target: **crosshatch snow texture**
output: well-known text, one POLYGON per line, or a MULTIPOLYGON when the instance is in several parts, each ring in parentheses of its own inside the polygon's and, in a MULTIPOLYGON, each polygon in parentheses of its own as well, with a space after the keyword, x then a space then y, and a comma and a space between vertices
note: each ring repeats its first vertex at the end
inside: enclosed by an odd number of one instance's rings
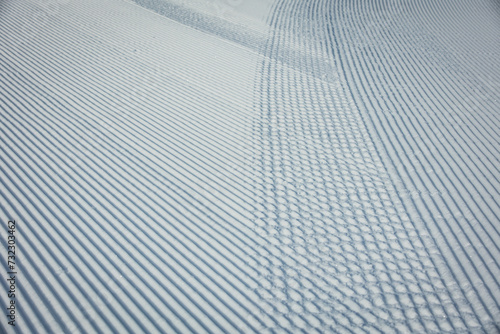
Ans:
MULTIPOLYGON (((22 0, 0 3, 0 217, 2 221, 2 278, 7 276, 7 220, 17 220, 17 315, 15 328, 0 318, 0 332, 15 333, 423 333, 499 333, 500 321, 500 6, 493 0, 432 1, 301 0, 22 0)), ((0 291, 2 307, 7 307, 7 294, 0 291)), ((0 288, 8 292, 7 280, 1 279, 0 288)))

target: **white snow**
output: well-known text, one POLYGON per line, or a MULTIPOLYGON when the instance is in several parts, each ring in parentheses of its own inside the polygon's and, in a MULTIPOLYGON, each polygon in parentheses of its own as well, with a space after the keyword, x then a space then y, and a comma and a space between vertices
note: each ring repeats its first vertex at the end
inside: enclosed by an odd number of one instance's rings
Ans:
POLYGON ((500 327, 500 173, 499 166, 500 8, 495 1, 460 0, 454 3, 429 1, 259 0, 23 0, 0 3, 0 132, 1 306, 7 308, 7 220, 16 220, 16 327, 9 325, 7 315, 0 319, 1 333, 192 333, 338 332, 497 333, 500 327))

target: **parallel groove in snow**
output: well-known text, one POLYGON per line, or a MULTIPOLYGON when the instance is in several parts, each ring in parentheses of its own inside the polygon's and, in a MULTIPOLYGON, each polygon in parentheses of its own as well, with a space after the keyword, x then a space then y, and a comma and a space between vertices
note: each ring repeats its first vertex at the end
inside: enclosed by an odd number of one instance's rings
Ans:
MULTIPOLYGON (((19 221, 19 323, 24 332, 163 332, 193 333, 276 332, 495 332, 500 327, 500 142, 499 127, 500 63, 499 16, 489 13, 477 29, 463 30, 452 22, 499 8, 491 1, 453 1, 275 0, 265 25, 258 31, 192 8, 164 0, 69 1, 48 11, 45 22, 39 14, 48 8, 35 0, 0 4, 0 218, 19 221)), ((10 330, 2 320, 0 330, 10 330)))
MULTIPOLYGON (((211 238, 212 246, 205 243, 199 235, 196 240, 191 241, 190 244, 195 244, 201 242, 200 246, 196 246, 198 252, 192 259, 200 259, 200 251, 203 253, 207 251, 212 254, 206 254, 210 257, 201 256, 201 258, 207 257, 207 261, 213 261, 214 259, 220 263, 213 270, 209 269, 209 273, 205 271, 212 266, 209 262, 200 262, 204 266, 201 268, 194 262, 199 262, 199 260, 194 261, 185 255, 193 252, 193 250, 188 250, 193 246, 188 247, 184 245, 183 249, 175 251, 175 247, 183 245, 182 240, 178 238, 174 240, 177 246, 169 245, 174 248, 173 251, 178 254, 177 256, 181 255, 183 258, 182 262, 172 259, 170 260, 174 260, 182 267, 186 267, 187 263, 191 263, 204 274, 201 275, 196 272, 192 272, 193 269, 183 268, 185 270, 189 270, 185 273, 179 274, 172 280, 170 280, 170 284, 177 285, 177 282, 187 282, 191 287, 190 279, 185 279, 186 275, 193 277, 202 277, 206 276, 211 283, 211 287, 206 286, 203 282, 198 280, 196 285, 199 286, 193 290, 188 290, 183 292, 183 289, 179 290, 172 296, 174 300, 178 298, 184 299, 188 298, 192 301, 188 301, 189 305, 182 307, 182 303, 177 306, 173 305, 172 310, 179 309, 191 310, 196 308, 206 314, 205 321, 198 315, 191 315, 191 319, 183 321, 186 326, 192 330, 195 330, 188 324, 201 324, 203 327, 196 326, 195 328, 208 330, 212 330, 216 327, 206 327, 203 323, 207 321, 215 325, 220 329, 237 328, 230 318, 232 316, 225 316, 229 313, 221 309, 214 303, 214 299, 211 297, 206 299, 202 294, 198 295, 204 299, 202 300, 193 301, 191 296, 196 296, 195 290, 199 290, 201 286, 204 286, 206 292, 213 296, 222 293, 219 291, 225 291, 222 296, 216 297, 217 303, 221 303, 234 312, 239 312, 237 311, 242 300, 249 300, 248 296, 241 298, 241 292, 236 293, 240 288, 234 286, 233 282, 224 277, 224 271, 228 270, 233 273, 229 275, 242 275, 234 272, 235 268, 249 270, 235 263, 229 265, 225 265, 220 261, 226 258, 224 254, 217 250, 217 244, 220 244, 221 240, 229 241, 229 243, 233 247, 222 251, 228 251, 234 252, 239 246, 222 234, 221 235, 222 230, 216 232, 217 234, 216 238, 211 238), (216 282, 221 278, 212 277, 211 271, 219 277, 223 278, 225 287, 216 282), (227 296, 235 296, 233 301, 227 296), (218 254, 213 254, 213 250, 219 252, 218 254), (219 317, 222 320, 215 320, 219 317), (216 287, 212 286, 215 282, 216 287), (230 305, 229 307, 228 301, 230 305)), ((91 221, 100 221, 109 222, 118 219, 125 219, 125 221, 141 221, 141 217, 148 216, 159 225, 161 225, 159 221, 142 209, 137 208, 133 203, 138 201, 147 206, 154 211, 156 210, 141 199, 136 197, 133 200, 126 195, 133 190, 122 182, 113 175, 122 175, 128 173, 126 170, 117 166, 116 164, 110 165, 110 161, 102 160, 103 158, 99 157, 98 151, 102 148, 97 145, 93 144, 94 145, 92 154, 94 155, 92 161, 84 161, 84 165, 88 170, 85 170, 83 175, 76 169, 69 166, 71 172, 76 173, 79 178, 83 179, 83 184, 77 179, 72 178, 71 180, 65 181, 70 183, 66 183, 69 186, 75 182, 82 186, 86 184, 94 184, 93 179, 97 178, 100 182, 99 188, 93 187, 89 189, 85 190, 81 188, 77 189, 72 189, 77 194, 82 193, 82 189, 85 193, 91 194, 90 193, 97 192, 97 194, 93 196, 93 201, 91 202, 82 198, 86 202, 85 207, 91 207, 95 210, 99 207, 108 206, 107 210, 103 208, 104 212, 100 213, 98 212, 99 216, 95 216, 81 205, 80 204, 80 209, 85 211, 83 212, 89 216, 91 221), (101 176, 99 170, 102 170, 102 168, 111 169, 112 174, 107 173, 106 176, 101 176), (118 207, 117 207, 115 203, 120 204, 121 202, 121 207, 126 208, 136 208, 131 211, 128 210, 124 211, 118 207), (118 188, 104 179, 115 181, 113 183, 119 182, 120 188, 118 188), (89 164, 89 162, 99 162, 99 165, 89 164), (118 213, 114 214, 108 209, 111 208, 118 213), (126 202, 122 201, 121 197, 125 198, 126 202), (140 209, 140 213, 136 212, 133 212, 140 209), (117 198, 115 194, 121 195, 117 198), (89 174, 89 169, 92 173, 93 174, 89 174), (121 187, 125 187, 121 191, 121 187), (96 157, 99 160, 95 160, 96 157), (104 194, 102 190, 106 192, 104 194), (110 186, 113 188, 108 188, 110 186)), ((88 130, 92 131, 92 128, 86 127, 87 124, 92 127, 92 124, 85 121, 79 124, 64 116, 64 114, 56 116, 59 117, 63 116, 62 120, 66 119, 65 122, 57 121, 54 119, 44 119, 46 115, 38 115, 38 121, 32 118, 30 119, 20 118, 29 124, 33 123, 38 125, 42 129, 48 126, 49 131, 61 132, 64 146, 60 147, 60 145, 56 145, 56 149, 59 150, 61 155, 57 158, 62 158, 63 157, 74 148, 79 149, 70 142, 65 143, 67 138, 72 139, 76 142, 81 142, 81 139, 91 142, 91 137, 85 136, 83 131, 88 130), (72 128, 68 128, 68 126, 72 126, 72 128), (62 147, 64 151, 61 151, 62 147)), ((37 96, 32 96, 35 105, 28 101, 30 107, 36 110, 41 108, 46 109, 47 115, 51 114, 51 110, 57 110, 60 108, 55 108, 57 102, 53 101, 50 97, 41 99, 37 96)), ((145 284, 151 292, 159 289, 163 291, 169 291, 169 288, 161 282, 157 281, 158 287, 151 286, 149 283, 145 283, 145 284)), ((166 213, 163 209, 158 209, 160 208, 171 207, 174 211, 178 209, 170 206, 176 203, 169 203, 162 201, 162 203, 157 203, 158 210, 161 210, 164 218, 166 213)), ((128 244, 145 245, 146 249, 151 247, 147 244, 152 242, 151 241, 147 242, 143 241, 137 242, 130 241, 126 236, 120 233, 121 235, 128 244)), ((56 155, 58 153, 45 144, 41 143, 45 146, 35 146, 42 152, 51 152, 56 155)), ((63 198, 71 195, 66 190, 65 193, 60 193, 53 196, 59 196, 57 197, 48 196, 55 203, 60 202, 55 198, 63 198)), ((132 253, 128 251, 128 255, 133 259, 136 259, 133 262, 138 264, 148 262, 143 258, 138 258, 132 253)), ((153 302, 150 300, 148 301, 137 301, 130 303, 133 305, 139 305, 143 304, 150 305, 158 304, 158 301, 153 302)), ((246 321, 244 313, 236 313, 238 319, 247 325, 251 327, 254 326, 246 321)), ((8 106, 7 110, 17 110, 16 106, 23 105, 22 100, 17 100, 16 102, 8 106)), ((165 314, 163 310, 157 309, 156 314, 161 316, 161 318, 167 319, 171 318, 171 315, 165 314)), ((40 132, 40 130, 31 129, 36 134, 37 132, 39 137, 41 134, 48 143, 50 143, 50 134, 49 137, 40 132)), ((144 329, 148 328, 147 322, 154 324, 153 318, 147 316, 145 320, 146 322, 141 327, 144 329)), ((162 251, 162 254, 168 254, 173 250, 166 250, 164 246, 157 244, 155 248, 159 247, 162 251)), ((153 255, 155 259, 160 260, 161 258, 160 253, 151 249, 153 255)), ((186 227, 195 235, 197 235, 196 231, 192 230, 187 226, 184 225, 183 230, 178 230, 178 233, 184 233, 186 227)), ((171 218, 172 222, 177 221, 182 221, 188 219, 177 216, 176 218, 171 218)), ((67 322, 67 323, 76 322, 80 328, 86 328, 73 319, 73 321, 57 321, 62 323, 67 322)), ((218 204, 207 205, 208 210, 216 209, 218 204)), ((159 194, 171 196, 172 194, 170 190, 167 194, 163 189, 159 194)), ((52 180, 51 184, 65 184, 64 181, 58 180, 56 182, 52 180)), ((70 218, 67 214, 65 217, 59 216, 59 221, 63 221, 70 218)), ((190 215, 191 225, 193 218, 200 214, 195 213, 191 213, 190 215)), ((82 105, 87 106, 89 105, 89 95, 82 105)), ((118 255, 121 246, 116 246, 118 247, 116 251, 109 253, 118 255)), ((137 277, 141 276, 137 269, 131 268, 129 269, 136 272, 137 277)), ((92 240, 96 236, 87 235, 85 239, 92 240)), ((242 218, 236 217, 228 220, 241 221, 242 218)), ((213 180, 222 185, 229 185, 229 183, 217 182, 217 178, 213 180)), ((145 321, 143 320, 139 320, 136 315, 134 320, 138 323, 145 321)), ((25 126, 24 124, 15 124, 17 128, 21 128, 25 126)), ((75 206, 67 209, 73 211, 78 211, 75 206)), ((110 236, 117 231, 109 231, 106 235, 110 236)), ((162 327, 160 325, 156 324, 155 328, 159 331, 162 327)), ((148 224, 152 231, 158 230, 153 226, 148 224)), ((105 243, 106 242, 105 238, 100 237, 100 242, 105 243)), ((134 309, 134 314, 141 314, 142 312, 134 309)), ((245 274, 245 280, 252 277, 251 275, 245 274)), ((81 163, 81 161, 73 160, 70 156, 70 160, 76 163, 81 163)), ((89 218, 83 217, 79 217, 83 221, 87 221, 89 218)), ((18 96, 18 94, 11 91, 12 97, 18 96)), ((50 167, 51 173, 57 173, 55 169, 51 168, 50 167)), ((147 276, 152 277, 159 275, 152 273, 147 276)), ((25 109, 24 113, 27 113, 27 117, 29 117, 29 111, 25 109)), ((77 221, 72 221, 75 226, 79 225, 77 221)), ((168 263, 162 259, 163 265, 168 265, 168 263)), ((182 184, 182 180, 178 180, 177 185, 182 184)), ((108 263, 106 266, 113 267, 112 263, 108 263)), ((29 92, 23 92, 23 94, 30 96, 29 92)), ((161 301, 159 302, 165 306, 165 301, 161 301)), ((150 123, 149 126, 154 128, 154 124, 150 123)), ((64 240, 64 234, 59 236, 64 240)), ((151 197, 147 196, 148 199, 154 201, 151 197)), ((149 145, 156 145, 150 141, 149 145)), ((121 242, 116 242, 117 245, 121 244, 123 241, 121 242)), ((44 160, 44 158, 40 156, 40 160, 44 160)), ((162 238, 164 242, 169 240, 162 238)), ((228 247, 221 243, 222 247, 228 247)), ((122 263, 128 263, 123 259, 122 263)), ((9 146, 15 145, 11 142, 9 146)), ((37 154, 32 151, 33 156, 37 154)), ((232 213, 229 213, 229 217, 231 217, 232 213)), ((185 235, 183 236, 189 239, 189 237, 185 235)), ((24 117, 18 114, 16 118, 20 116, 24 117)), ((169 171, 164 169, 165 173, 169 171)), ((231 200, 230 198, 226 198, 226 200, 231 200)), ((146 270, 144 271, 147 273, 150 271, 146 270)), ((170 229, 168 232, 173 233, 170 229)), ((100 289, 94 288, 95 291, 100 289)), ((36 87, 32 88, 36 91, 36 87)), ((199 173, 199 169, 195 172, 199 173)), ((224 233, 228 233, 227 229, 224 233)), ((163 173, 163 178, 166 176, 163 173)), ((71 204, 66 203, 66 206, 71 204)), ((50 221, 50 218, 45 220, 50 221)), ((150 146, 144 148, 148 149, 150 146)), ((46 183, 48 181, 41 181, 46 183)), ((100 102, 98 105, 104 102, 100 102)), ((140 135, 137 132, 136 135, 140 135)), ((168 140, 172 142, 172 139, 168 140)), ((193 179, 193 176, 189 177, 193 179)), ((226 196, 228 195, 224 194, 222 195, 226 196)), ((217 213, 213 214, 217 216, 217 213)), ((210 227, 212 230, 214 227, 210 227)), ((130 231, 128 232, 132 233, 134 232, 130 231)), ((112 278, 112 275, 108 276, 112 278)), ((248 310, 242 312, 248 312, 248 310)), ((241 240, 239 237, 236 238, 241 240)), ((188 188, 189 184, 187 184, 188 188)))
MULTIPOLYGON (((492 255, 491 252, 498 253, 498 215, 498 203, 493 203, 493 207, 486 202, 492 200, 496 202, 494 195, 489 192, 492 191, 498 195, 498 183, 494 184, 491 184, 489 177, 487 181, 491 186, 490 190, 489 190, 483 186, 482 193, 475 189, 475 194, 469 195, 470 190, 468 190, 464 187, 456 192, 449 195, 448 199, 444 199, 446 202, 441 201, 439 205, 432 197, 432 189, 427 188, 425 184, 433 184, 432 179, 427 179, 427 182, 421 182, 422 186, 426 187, 426 191, 431 194, 431 196, 422 195, 428 200, 430 200, 429 205, 433 205, 430 207, 423 207, 420 212, 420 220, 429 225, 436 223, 439 223, 433 228, 440 228, 448 226, 449 230, 445 233, 441 232, 435 233, 434 238, 438 238, 446 237, 447 243, 454 242, 462 247, 469 245, 475 248, 477 246, 481 247, 483 255, 476 249, 476 254, 467 251, 463 249, 466 252, 471 256, 475 256, 479 255, 482 260, 478 261, 485 261, 483 265, 479 268, 475 265, 474 261, 470 262, 467 268, 475 268, 476 275, 480 275, 491 273, 490 277, 486 279, 483 277, 479 280, 486 283, 486 289, 481 294, 485 297, 479 296, 480 299, 486 298, 488 299, 492 298, 497 300, 494 304, 487 305, 483 300, 482 303, 485 308, 483 309, 480 308, 476 309, 477 315, 484 319, 483 326, 489 326, 487 328, 493 329, 491 321, 498 317, 494 314, 498 314, 498 296, 494 297, 498 288, 493 286, 498 285, 496 278, 499 275, 490 272, 497 272, 499 268, 496 259, 498 259, 498 255, 492 255), (463 230, 462 223, 464 219, 460 220, 459 224, 453 223, 454 227, 451 227, 450 222, 446 219, 438 220, 438 217, 434 216, 426 217, 425 213, 432 208, 442 214, 441 207, 449 208, 450 203, 455 203, 457 209, 465 216, 464 213, 470 212, 477 217, 483 215, 477 221, 487 222, 488 224, 484 227, 490 229, 489 233, 484 233, 479 237, 476 230, 478 227, 473 224, 469 227, 464 228, 469 228, 469 232, 463 230), (462 229, 467 239, 460 241, 460 237, 453 231, 457 229, 462 229), (454 198, 460 198, 464 195, 471 196, 466 200, 462 199, 462 202, 458 206, 454 198), (470 206, 471 202, 478 206, 480 205, 484 208, 473 211, 475 209, 470 206), (473 197, 478 195, 482 197, 482 201, 478 203, 473 197), (468 211, 462 211, 459 206, 466 206, 468 211), (490 317, 484 318, 484 312, 489 313, 490 317), (469 238, 476 236, 476 239, 472 240, 469 238), (484 192, 485 193, 490 196, 484 197, 484 192), (450 239, 450 237, 454 238, 456 240, 450 239), (446 223, 443 227, 442 223, 446 223), (485 252, 484 248, 488 248, 485 252), (484 292, 487 292, 485 296, 484 292)), ((375 122, 372 117, 371 121, 374 127, 384 126, 382 131, 386 134, 380 138, 391 138, 391 141, 387 141, 385 144, 386 147, 390 147, 400 141, 398 140, 393 140, 399 138, 404 141, 408 139, 415 138, 415 135, 411 136, 404 135, 405 131, 400 130, 408 124, 415 125, 415 123, 401 122, 397 122, 393 115, 385 115, 379 112, 383 110, 387 110, 385 107, 380 105, 376 108, 371 109, 369 113, 370 117, 375 114, 377 118, 375 122), (402 132, 394 132, 391 134, 385 131, 393 131, 395 129, 393 125, 385 126, 385 124, 394 124, 395 122, 396 123, 396 129, 402 132), (389 123, 385 123, 385 119, 393 122, 389 123), (378 113, 374 114, 374 111, 378 109, 378 113)), ((399 169, 407 169, 406 165, 410 165, 413 170, 417 168, 414 164, 415 162, 419 163, 422 159, 411 154, 420 150, 411 150, 405 149, 401 145, 400 147, 393 149, 389 152, 392 156, 393 161, 399 161, 395 163, 393 162, 393 166, 399 169), (400 157, 401 153, 396 154, 396 152, 405 152, 407 163, 400 157)), ((463 181, 464 179, 468 181, 471 188, 475 188, 475 184, 483 184, 477 177, 478 171, 474 171, 469 168, 469 173, 462 173, 460 178, 457 177, 454 181, 450 182, 451 187, 451 191, 456 183, 463 185, 463 181), (476 178, 475 182, 469 181, 469 175, 476 178)), ((357 87, 352 89, 353 92, 363 92, 378 86, 383 87, 387 87, 387 84, 381 83, 373 79, 365 78, 358 81, 352 81, 357 84, 357 87), (376 84, 366 85, 371 82, 375 82, 376 84)), ((462 91, 459 95, 456 93, 451 93, 454 95, 442 95, 434 99, 424 99, 421 97, 417 99, 420 103, 430 101, 437 101, 437 103, 443 103, 440 101, 446 102, 451 96, 455 96, 455 100, 458 100, 458 103, 454 103, 454 105, 459 105, 464 102, 457 97, 460 96, 473 96, 466 91, 462 91)), ((432 80, 442 80, 443 77, 445 80, 448 76, 438 72, 440 74, 428 75, 420 78, 420 82, 432 82, 432 80)), ((443 92, 443 87, 449 88, 456 86, 454 83, 448 81, 446 85, 434 85, 432 90, 427 91, 430 92, 436 91, 442 94, 447 94, 447 91, 443 92)), ((355 64, 350 66, 353 70, 349 73, 361 73, 366 76, 372 75, 374 73, 378 73, 372 70, 374 69, 369 70, 365 69, 357 68, 355 64)), ((487 167, 483 165, 483 169, 478 172, 484 175, 484 169, 486 169, 493 177, 495 181, 498 180, 497 176, 499 170, 491 165, 487 167), (492 168, 493 172, 490 172, 492 168)), ((410 177, 404 177, 404 174, 400 174, 400 181, 396 182, 396 184, 403 182, 404 189, 400 186, 398 186, 401 192, 405 189, 413 189, 405 185, 408 182, 412 182, 414 178, 410 177)), ((473 134, 479 134, 471 138, 471 134, 467 134, 469 135, 468 141, 461 141, 465 143, 472 143, 476 145, 482 141, 476 140, 483 136, 483 132, 478 131, 473 134)), ((458 265, 452 265, 455 275, 457 275, 456 270, 461 267, 464 270, 462 263, 467 262, 467 257, 460 256, 460 258, 456 257, 458 265)), ((472 288, 479 292, 474 286, 475 285, 468 273, 464 273, 468 277, 464 282, 464 279, 460 278, 463 273, 460 273, 458 278, 461 284, 471 284, 472 288)), ((409 108, 407 103, 412 100, 410 96, 406 96, 406 98, 396 100, 399 107, 409 108)), ((385 56, 387 60, 402 53, 394 52, 395 51, 378 54, 382 62, 385 59, 380 56, 385 56)), ((370 59, 368 54, 366 57, 360 57, 356 58, 347 56, 346 59, 351 62, 357 61, 362 64, 362 61, 370 59)), ((498 105, 480 105, 481 108, 487 112, 498 110, 498 105)), ((417 60, 407 57, 405 59, 397 63, 400 66, 406 66, 417 60)), ((444 151, 447 155, 447 150, 443 146, 439 149, 427 150, 432 156, 436 153, 443 154, 444 151)), ((425 86, 416 85, 414 82, 419 82, 412 78, 405 81, 413 84, 410 85, 419 90, 425 89, 425 86)), ((439 162, 438 157, 434 156, 432 160, 426 159, 425 152, 423 158, 428 165, 434 164, 439 162)), ((463 123, 468 126, 476 120, 474 119, 460 120, 457 124, 461 125, 463 123)), ((333 13, 344 13, 348 12, 352 14, 352 10, 345 11, 342 7, 332 10, 333 13)), ((388 65, 380 68, 383 70, 387 71, 391 68, 391 72, 398 68, 395 66, 391 66, 391 64, 387 63, 388 65)), ((443 109, 440 105, 436 105, 433 107, 420 109, 423 110, 429 110, 438 111, 443 109)), ((429 67, 422 64, 418 68, 418 73, 425 73, 429 67)), ((491 119, 489 121, 490 126, 497 127, 498 129, 498 121, 491 119)), ((489 161, 491 157, 485 156, 480 157, 476 161, 489 161)), ((362 103, 371 103, 375 102, 375 99, 361 99, 362 103)), ((453 149, 461 148, 455 143, 449 142, 449 146, 453 149)), ((454 131, 451 125, 446 125, 440 128, 443 128, 449 131, 454 131)), ((463 161, 462 165, 468 166, 476 164, 470 161, 463 161)), ((390 75, 387 73, 385 77, 393 80, 397 78, 394 74, 390 75)), ((393 96, 392 98, 387 98, 386 103, 394 103, 395 100, 393 96)), ((499 146, 494 144, 488 147, 488 144, 482 144, 487 148, 495 148, 499 146)), ((376 11, 370 8, 363 12, 368 13, 376 13, 376 11)), ((434 137, 440 141, 447 137, 436 135, 434 137)), ((469 108, 476 111, 481 110, 470 104, 469 108)), ((422 130, 416 130, 426 132, 421 123, 417 123, 422 130)), ((403 70, 400 75, 406 74, 411 72, 407 70, 403 70)), ((378 96, 378 92, 371 92, 370 96, 378 96)), ((493 159, 498 161, 498 155, 492 154, 493 159)), ((460 172, 461 168, 454 165, 453 172, 458 169, 460 172)), ((444 255, 446 256, 446 260, 452 260, 446 254, 450 254, 445 252, 444 255)), ((352 38, 352 36, 346 36, 344 42, 352 38)), ((406 22, 401 22, 400 25, 402 27, 408 24, 406 22)), ((426 113, 419 112, 419 116, 425 116, 426 113)), ((454 162, 454 157, 450 155, 447 156, 454 162)), ((467 133, 467 129, 462 127, 461 130, 467 133)), ((419 173, 416 176, 421 178, 423 173, 419 173)), ((364 19, 356 22, 366 22, 366 18, 364 19)), ((379 145, 381 151, 386 149, 379 145)), ((420 140, 419 143, 425 143, 425 140, 420 140)), ((372 49, 378 49, 375 44, 372 49)), ((411 55, 413 54, 408 52, 404 55, 411 55)), ((390 95, 386 90, 384 95, 390 95)), ((438 165, 441 170, 443 170, 442 165, 438 165)), ((439 142, 433 141, 434 146, 439 142)), ((403 49, 408 50, 408 45, 403 49)), ((460 82, 460 77, 455 81, 460 82)), ((445 159, 445 164, 450 165, 445 159)), ((466 221, 471 218, 468 217, 464 220, 466 221)), ((456 138, 457 132, 453 138, 456 139, 456 138)), ((449 190, 445 185, 444 189, 449 190)), ((369 65, 365 61, 365 66, 369 65)), ((400 17, 395 15, 396 19, 400 17)), ((417 187, 413 184, 414 189, 417 187)), ((479 233, 485 230, 480 230, 479 233)), ((449 178, 446 174, 445 177, 449 178)), ((418 121, 418 117, 415 117, 418 121)), ((415 145, 419 145, 416 142, 415 145)), ((411 115, 408 111, 407 113, 411 115)))
MULTIPOLYGON (((269 101, 270 103, 283 101, 285 103, 290 103, 290 99, 292 99, 292 105, 293 103, 293 98, 299 98, 303 96, 307 98, 307 94, 317 94, 317 96, 311 96, 306 102, 305 106, 307 106, 301 110, 308 111, 313 111, 317 108, 314 104, 314 100, 315 101, 321 100, 321 96, 330 96, 332 95, 338 98, 342 97, 337 95, 331 85, 324 87, 319 87, 315 89, 310 87, 315 81, 311 80, 311 83, 305 85, 309 91, 309 93, 297 93, 289 95, 284 91, 280 94, 280 90, 287 88, 292 88, 301 84, 297 80, 289 82, 282 78, 282 79, 274 81, 273 76, 281 72, 286 71, 286 65, 282 68, 277 67, 276 69, 272 69, 273 64, 272 62, 268 65, 264 64, 264 70, 271 67, 269 73, 263 73, 262 78, 264 87, 261 90, 265 92, 277 92, 275 96, 271 96, 271 98, 266 98, 265 94, 263 100, 265 101, 269 101), (272 82, 283 83, 283 88, 280 86, 268 88, 268 82, 272 82)), ((319 13, 323 13, 326 11, 320 6, 325 6, 326 3, 320 3, 318 8, 314 8, 313 3, 304 3, 294 2, 290 8, 286 8, 286 2, 282 2, 281 5, 284 7, 277 7, 275 10, 276 13, 280 13, 282 15, 280 17, 288 18, 292 17, 293 18, 297 17, 296 23, 291 23, 288 21, 285 22, 291 26, 285 26, 281 28, 279 26, 280 23, 271 21, 273 25, 274 24, 279 27, 275 30, 284 31, 290 31, 297 34, 300 34, 300 31, 296 31, 300 26, 298 22, 323 22, 314 16, 319 13), (307 13, 303 11, 311 9, 311 12, 307 13), (304 21, 304 17, 306 18, 304 21)), ((322 120, 324 121, 316 125, 313 123, 309 123, 306 117, 311 117, 304 113, 298 120, 299 124, 311 124, 308 126, 318 126, 318 131, 324 131, 329 133, 328 129, 321 130, 322 124, 328 124, 327 118, 322 120)), ((294 111, 288 107, 282 108, 274 106, 273 108, 269 108, 271 116, 271 118, 277 114, 284 114, 285 119, 290 112, 294 111)), ((284 140, 288 141, 287 136, 289 136, 292 131, 290 127, 290 123, 283 123, 284 128, 282 133, 278 140, 285 144, 284 140)), ((362 321, 364 322, 364 326, 370 325, 375 326, 380 330, 382 330, 380 326, 384 323, 381 319, 377 320, 371 319, 363 319, 365 316, 361 316, 362 321), (378 327, 375 322, 379 323, 378 327)), ((271 130, 266 131, 278 131, 273 129, 279 129, 279 124, 277 128, 270 118, 265 118, 260 120, 264 124, 263 126, 271 130)), ((296 49, 293 47, 289 47, 289 43, 294 43, 293 39, 292 41, 272 41, 270 46, 275 45, 279 47, 283 47, 290 49, 296 49)), ((317 158, 313 156, 309 156, 306 158, 302 158, 308 160, 296 161, 294 165, 295 167, 299 164, 309 164, 317 158)), ((350 318, 349 313, 354 312, 358 317, 361 314, 352 310, 347 310, 348 313, 341 312, 339 316, 341 318, 345 317, 350 318)), ((325 141, 320 142, 322 143, 316 143, 314 147, 308 147, 308 151, 316 150, 320 146, 329 143, 325 141)), ((351 328, 359 325, 354 318, 346 328, 351 328)), ((412 328, 417 331, 419 327, 410 321, 403 321, 408 326, 417 326, 412 328)), ((309 64, 305 64, 297 65, 297 68, 301 68, 315 66, 315 63, 309 64)), ((267 150, 276 151, 272 147, 268 149, 263 143, 263 155, 267 154, 267 150)), ((355 166, 348 163, 347 167, 351 172, 347 172, 348 174, 355 170, 357 168, 355 166)), ((297 171, 292 174, 294 175, 293 182, 296 183, 299 176, 301 175, 297 171)), ((312 26, 308 31, 325 31, 325 29, 321 29, 321 27, 317 27, 315 30, 312 26)), ((336 142, 335 136, 329 136, 328 140, 331 144, 336 142)), ((329 110, 334 112, 336 108, 331 106, 332 105, 330 102, 330 106, 327 110, 323 109, 325 114, 329 110)), ((324 187, 320 183, 314 185, 316 191, 324 187)), ((358 138, 358 142, 354 141, 353 144, 358 146, 362 148, 362 143, 358 138)), ((275 153, 276 158, 279 159, 283 156, 283 152, 277 151, 281 153, 279 154, 275 153)), ((268 108, 265 104, 257 108, 264 111, 268 108)), ((339 228, 338 223, 333 221, 331 227, 335 228, 339 228)), ((409 306, 401 303, 399 308, 403 310, 409 306)), ((425 326, 420 328, 420 330, 424 328, 432 325, 421 323, 420 326, 425 326)), ((272 52, 275 50, 271 49, 271 51, 267 51, 271 54, 271 60, 272 58, 272 54, 278 54, 278 52, 272 52)), ((299 137, 299 142, 303 142, 307 147, 307 142, 303 139, 299 137)), ((293 62, 293 54, 290 54, 289 57, 292 58, 292 61, 288 60, 287 63, 293 62)), ((363 165, 369 166, 370 164, 366 159, 363 165)), ((293 200, 293 197, 285 197, 287 201, 293 200)), ((325 37, 321 36, 318 36, 318 40, 320 41, 325 37)), ((425 319, 426 317, 420 314, 420 319, 425 319)), ((344 296, 340 298, 339 303, 342 299, 350 297, 344 296)), ((417 312, 420 312, 419 308, 414 306, 414 307, 417 312)), ((369 309, 365 309, 364 312, 373 312, 369 309)), ((330 317, 337 318, 334 314, 330 314, 330 317)), ((284 187, 290 187, 293 185, 284 183, 287 185, 284 187)), ((314 36, 309 36, 307 37, 314 40, 314 36)), ((310 70, 305 69, 306 74, 310 72, 310 70)), ((409 303, 414 302, 412 298, 410 298, 409 303)), ((313 55, 311 58, 321 58, 313 55)), ((427 330, 432 330, 432 327, 427 327, 427 330)), ((353 126, 356 123, 352 121, 350 122, 353 126)), ((321 74, 322 70, 315 70, 321 74)), ((320 222, 314 221, 313 225, 320 222)), ((324 223, 326 217, 322 218, 324 223)), ((419 284, 419 280, 416 280, 418 286, 419 284)), ((353 304, 355 308, 360 307, 353 304)), ((389 269, 388 272, 390 272, 394 269, 389 269)), ((340 126, 350 126, 346 124, 340 126)), ((337 154, 336 159, 340 158, 337 154)), ((344 185, 348 183, 344 181, 344 185)), ((332 200, 336 197, 332 196, 332 200)), ((338 162, 334 163, 334 165, 339 163, 338 162)), ((276 180, 276 175, 273 179, 276 180)), ((326 52, 329 51, 327 47, 326 52)), ((426 295, 424 292, 424 299, 426 295)), ((298 46, 297 49, 301 49, 298 46)), ((438 317, 435 314, 434 317, 438 317)), ((359 183, 357 186, 360 187, 359 183)), ((332 261, 336 261, 335 259, 332 261)), ((358 301, 358 305, 360 305, 358 301)), ((445 327, 441 327, 444 329, 445 327)), ((300 62, 300 56, 299 59, 300 62)))

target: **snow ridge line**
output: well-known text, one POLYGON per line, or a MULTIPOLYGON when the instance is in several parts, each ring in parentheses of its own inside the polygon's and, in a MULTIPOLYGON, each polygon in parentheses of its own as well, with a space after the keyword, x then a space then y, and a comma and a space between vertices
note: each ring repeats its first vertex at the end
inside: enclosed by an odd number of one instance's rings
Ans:
MULTIPOLYGON (((225 13, 221 9, 217 15, 211 16, 200 12, 188 5, 184 6, 179 5, 163 0, 133 0, 133 2, 144 8, 151 10, 159 14, 204 32, 212 34, 231 41, 251 49, 257 49, 264 43, 266 36, 243 25, 233 23, 220 17, 225 13)), ((216 5, 217 1, 212 3, 216 5)))

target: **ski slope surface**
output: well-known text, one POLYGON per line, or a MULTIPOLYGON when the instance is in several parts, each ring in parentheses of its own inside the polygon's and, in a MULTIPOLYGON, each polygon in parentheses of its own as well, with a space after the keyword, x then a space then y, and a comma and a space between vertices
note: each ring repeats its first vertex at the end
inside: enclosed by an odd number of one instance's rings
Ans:
POLYGON ((0 333, 500 333, 500 3, 494 0, 65 0, 0 0, 0 274, 0 333), (15 274, 10 274, 9 264, 8 221, 15 221, 15 274), (14 299, 16 307, 12 324, 5 312, 14 299))

